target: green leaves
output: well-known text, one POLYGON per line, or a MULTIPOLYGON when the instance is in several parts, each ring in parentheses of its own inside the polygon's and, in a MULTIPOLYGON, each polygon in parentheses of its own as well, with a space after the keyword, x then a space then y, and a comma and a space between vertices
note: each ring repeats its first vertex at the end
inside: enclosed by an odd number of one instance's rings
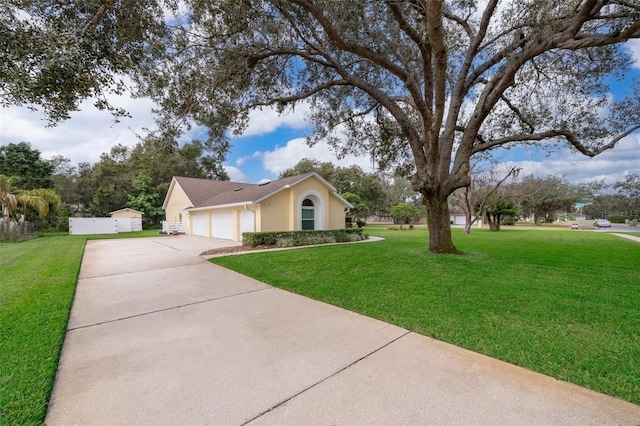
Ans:
POLYGON ((0 173, 9 176, 13 176, 13 184, 20 189, 53 188, 54 183, 51 177, 53 170, 53 166, 45 160, 41 159, 39 150, 32 149, 30 143, 26 142, 21 142, 16 144, 12 143, 0 147, 0 173))
POLYGON ((408 223, 411 219, 416 218, 420 215, 419 211, 415 205, 410 203, 400 203, 393 206, 389 210, 389 215, 401 224, 408 223))
POLYGON ((124 86, 115 76, 130 72, 149 57, 147 50, 164 32, 165 26, 163 12, 158 2, 154 0, 114 1, 103 2, 95 0, 63 4, 44 2, 36 0, 27 1, 9 0, 0 7, 0 102, 4 105, 25 105, 32 109, 42 109, 51 126, 70 117, 68 113, 78 109, 80 102, 94 97, 96 108, 109 110, 117 117, 125 115, 126 111, 112 106, 107 98, 108 94, 122 93, 124 86))

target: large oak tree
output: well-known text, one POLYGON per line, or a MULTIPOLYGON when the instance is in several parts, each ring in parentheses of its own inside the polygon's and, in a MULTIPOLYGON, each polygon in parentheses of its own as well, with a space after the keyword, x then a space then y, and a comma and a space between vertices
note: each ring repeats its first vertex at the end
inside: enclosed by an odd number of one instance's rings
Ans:
POLYGON ((621 46, 629 39, 640 38, 640 3, 636 0, 524 0, 520 1, 428 0, 190 0, 161 2, 153 0, 91 1, 78 3, 9 0, 9 18, 0 21, 0 39, 3 43, 2 98, 9 103, 39 103, 53 107, 50 114, 59 118, 85 97, 110 84, 109 75, 137 71, 140 94, 153 97, 160 105, 162 125, 170 132, 179 124, 207 126, 209 144, 225 147, 228 129, 242 130, 252 109, 274 105, 283 110, 305 101, 312 107, 309 119, 315 126, 312 140, 327 137, 341 154, 355 150, 370 153, 382 166, 393 165, 411 171, 413 188, 421 193, 428 210, 431 252, 457 252, 451 238, 446 198, 456 189, 469 185, 469 164, 472 156, 501 147, 527 143, 557 147, 565 144, 590 157, 610 148, 640 127, 640 82, 624 98, 612 99, 607 83, 625 74, 631 59, 621 46), (30 14, 48 25, 37 25, 37 19, 19 19, 23 3, 30 14), (350 136, 342 137, 336 130, 346 131, 350 136))
POLYGON ((455 189, 468 185, 470 157, 496 148, 525 143, 553 146, 567 145, 590 157, 612 147, 640 127, 640 83, 623 99, 611 99, 607 83, 611 77, 623 75, 631 61, 621 44, 640 35, 640 4, 637 0, 489 1, 455 0, 365 0, 359 1, 263 0, 187 0, 184 18, 176 20, 165 42, 171 54, 148 66, 146 93, 158 101, 169 119, 179 117, 209 126, 222 141, 226 128, 243 129, 249 110, 273 105, 283 110, 304 101, 312 105, 313 141, 326 136, 340 153, 355 150, 371 153, 382 165, 411 165, 413 188, 420 192, 428 209, 429 250, 441 253, 457 252, 451 237, 447 199, 455 189), (348 132, 348 137, 339 136, 336 129, 348 132))

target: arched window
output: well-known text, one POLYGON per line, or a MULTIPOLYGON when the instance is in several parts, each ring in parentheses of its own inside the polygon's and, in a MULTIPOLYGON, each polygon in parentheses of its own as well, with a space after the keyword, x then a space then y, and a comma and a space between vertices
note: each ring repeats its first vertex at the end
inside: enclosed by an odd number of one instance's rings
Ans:
POLYGON ((302 209, 301 213, 302 223, 302 230, 311 230, 315 229, 315 207, 313 202, 310 198, 305 198, 302 203, 302 209))

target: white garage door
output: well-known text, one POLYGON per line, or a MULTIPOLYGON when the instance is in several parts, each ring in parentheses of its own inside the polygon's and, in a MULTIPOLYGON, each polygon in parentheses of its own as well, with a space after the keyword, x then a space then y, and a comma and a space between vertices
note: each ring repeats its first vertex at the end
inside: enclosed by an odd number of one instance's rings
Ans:
POLYGON ((200 236, 207 236, 207 217, 206 213, 196 214, 195 213, 191 215, 192 221, 192 234, 200 236))
POLYGON ((233 240, 234 236, 234 228, 233 212, 220 212, 212 214, 211 222, 212 230, 212 236, 216 238, 228 239, 233 240))
POLYGON ((255 212, 251 210, 241 210, 240 217, 240 236, 244 232, 255 232, 255 212))

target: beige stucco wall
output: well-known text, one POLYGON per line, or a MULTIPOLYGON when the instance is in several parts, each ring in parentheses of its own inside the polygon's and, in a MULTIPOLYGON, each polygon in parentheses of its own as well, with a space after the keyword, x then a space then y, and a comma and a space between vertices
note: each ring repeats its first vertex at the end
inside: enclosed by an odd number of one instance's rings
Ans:
POLYGON ((116 212, 110 214, 110 217, 115 218, 142 218, 142 213, 137 212, 132 210, 125 210, 116 212))
POLYGON ((328 209, 328 224, 327 229, 341 229, 345 228, 345 206, 341 200, 333 194, 330 194, 330 205, 328 209))
POLYGON ((188 224, 188 219, 187 214, 181 212, 186 208, 191 206, 190 202, 184 192, 177 183, 172 187, 172 191, 167 201, 167 205, 165 210, 166 214, 166 220, 170 222, 180 222, 180 214, 182 213, 182 221, 188 224))
POLYGON ((345 227, 344 203, 337 197, 318 179, 312 176, 306 180, 297 184, 291 188, 286 189, 266 199, 261 203, 260 216, 261 228, 255 228, 264 231, 293 230, 301 230, 301 204, 303 199, 309 195, 321 198, 323 202, 322 211, 316 213, 316 229, 341 229, 345 227), (318 216, 321 212, 322 224, 318 222, 318 216))
POLYGON ((260 221, 260 227, 255 228, 263 232, 285 230, 291 230, 292 219, 291 216, 292 209, 290 207, 291 190, 287 189, 279 192, 261 202, 259 211, 260 221))

